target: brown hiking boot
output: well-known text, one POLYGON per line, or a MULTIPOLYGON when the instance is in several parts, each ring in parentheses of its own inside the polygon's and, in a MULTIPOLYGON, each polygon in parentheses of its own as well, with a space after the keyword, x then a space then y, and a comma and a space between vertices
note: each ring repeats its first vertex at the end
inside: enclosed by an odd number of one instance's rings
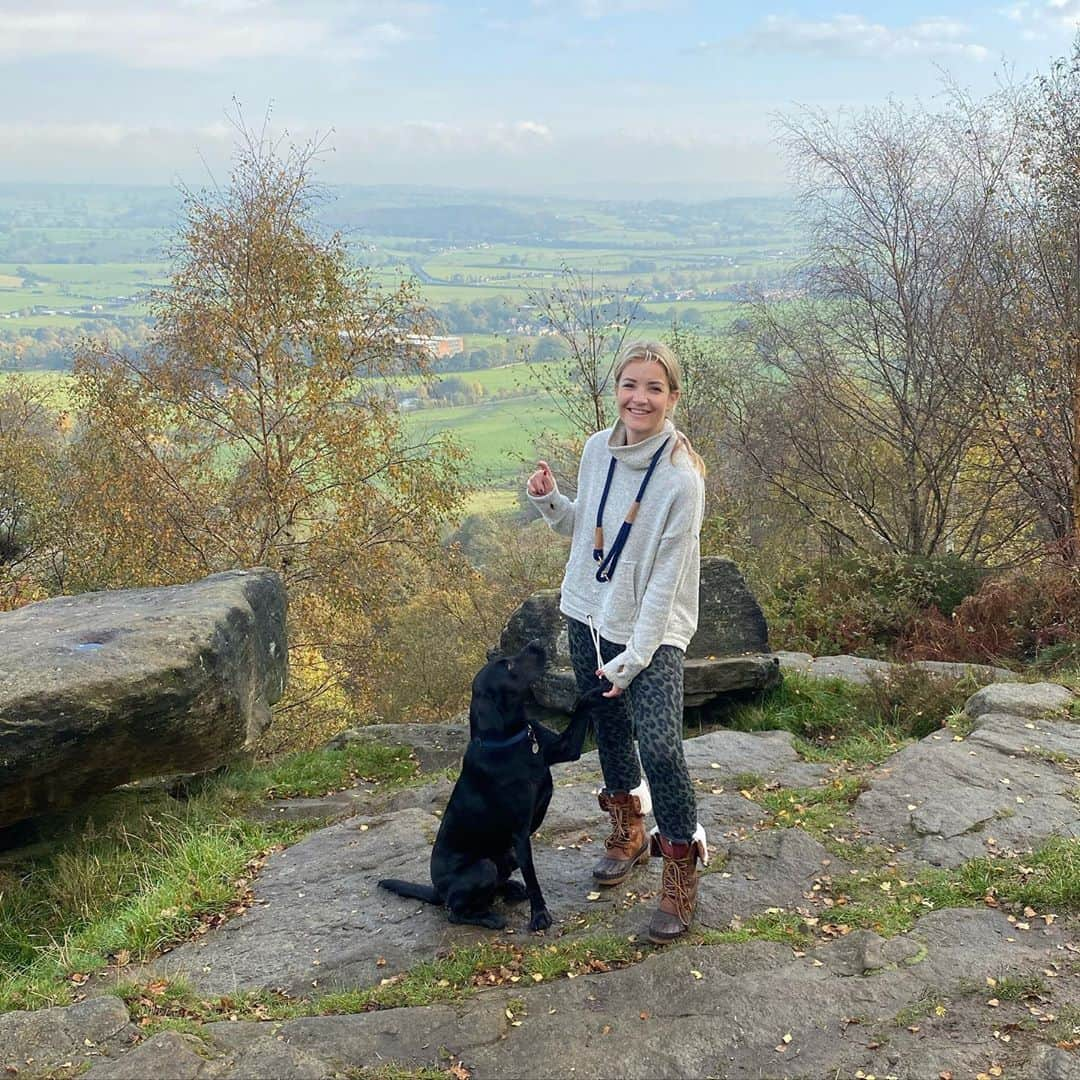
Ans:
POLYGON ((647 935, 650 941, 659 944, 670 942, 687 931, 692 921, 696 906, 698 886, 697 861, 707 862, 704 831, 700 826, 691 842, 673 842, 655 832, 651 835, 651 852, 663 856, 663 867, 661 899, 648 927, 647 935))
POLYGON ((626 792, 612 792, 602 791, 599 797, 599 806, 610 814, 613 829, 605 841, 605 854, 592 870, 594 881, 600 886, 613 886, 623 883, 636 865, 647 863, 650 856, 650 843, 639 796, 626 792))

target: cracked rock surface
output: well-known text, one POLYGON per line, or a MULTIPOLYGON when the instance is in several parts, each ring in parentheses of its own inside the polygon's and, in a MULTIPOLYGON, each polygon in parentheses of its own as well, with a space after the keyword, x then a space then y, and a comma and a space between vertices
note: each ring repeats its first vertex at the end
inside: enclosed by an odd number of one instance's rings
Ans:
MULTIPOLYGON (((696 941, 641 953, 636 962, 566 978, 506 983, 447 1002, 350 1014, 209 1023, 193 1035, 165 1030, 143 1040, 118 998, 96 997, 69 1008, 0 1016, 0 1064, 45 1073, 69 1061, 92 1077, 341 1077, 388 1064, 408 1071, 457 1063, 473 1077, 939 1077, 1076 1077, 1080 1036, 1080 952, 1073 919, 1062 913, 1020 919, 994 907, 926 909, 906 933, 837 927, 802 946, 783 940, 738 940, 737 928, 758 915, 804 917, 818 897, 840 895, 845 883, 863 873, 857 848, 843 849, 771 814, 757 792, 833 786, 841 767, 802 762, 788 734, 717 731, 685 742, 711 850, 712 864, 701 878, 696 941)), ((601 851, 607 823, 596 807, 599 767, 594 754, 559 770, 549 815, 534 843, 538 874, 557 925, 544 938, 528 934, 526 906, 505 907, 509 928, 500 933, 449 924, 441 910, 380 892, 374 882, 384 875, 426 882, 428 855, 451 784, 443 777, 386 798, 327 801, 328 814, 359 810, 271 857, 253 886, 254 903, 245 913, 157 960, 154 973, 181 973, 206 997, 264 988, 314 1000, 325 990, 370 987, 457 947, 497 941, 525 947, 569 945, 600 934, 640 940, 660 883, 658 859, 612 890, 594 890, 589 870, 601 851)), ((884 851, 901 876, 928 865, 954 867, 975 856, 1025 854, 1051 836, 1080 836, 1077 771, 1080 767, 1080 727, 1067 718, 1073 700, 1039 691, 1026 700, 990 696, 993 709, 973 705, 974 727, 964 738, 943 730, 907 747, 869 771, 848 822, 858 840, 884 851)))

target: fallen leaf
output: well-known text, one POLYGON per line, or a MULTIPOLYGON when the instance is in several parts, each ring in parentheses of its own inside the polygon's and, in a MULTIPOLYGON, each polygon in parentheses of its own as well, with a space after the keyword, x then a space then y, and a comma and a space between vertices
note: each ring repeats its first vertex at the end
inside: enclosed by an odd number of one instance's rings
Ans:
POLYGON ((1000 1004, 998 998, 991 998, 986 1001, 987 1006, 996 1008, 1000 1004))
POLYGON ((703 974, 699 970, 691 969, 690 974, 697 980, 703 979, 703 974))
POLYGON ((639 1014, 639 1018, 643 1021, 649 1020, 651 1014, 647 1011, 641 1011, 639 1014))
POLYGON ((607 1035, 611 1033, 612 1029, 611 1025, 605 1024, 601 1030, 601 1035, 607 1035))
POLYGON ((465 1066, 459 1062, 450 1067, 449 1072, 456 1080, 470 1080, 471 1074, 465 1066))
POLYGON ((538 983, 543 981, 544 976, 540 973, 534 973, 532 976, 532 980, 538 983))

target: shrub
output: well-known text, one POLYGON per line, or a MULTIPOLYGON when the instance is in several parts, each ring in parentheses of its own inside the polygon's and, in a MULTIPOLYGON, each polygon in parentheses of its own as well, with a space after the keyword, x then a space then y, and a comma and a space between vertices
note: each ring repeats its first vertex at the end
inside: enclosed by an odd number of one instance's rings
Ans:
POLYGON ((928 611, 910 625, 899 649, 909 658, 944 659, 986 663, 1016 662, 1035 665, 1047 672, 1075 663, 1080 647, 1080 570, 1047 563, 1037 568, 1014 571, 986 580, 974 594, 964 599, 953 612, 928 611))
POLYGON ((888 678, 876 678, 861 686, 837 679, 823 680, 787 672, 781 685, 753 705, 735 705, 724 720, 738 730, 788 730, 806 743, 801 749, 806 756, 817 757, 819 751, 827 751, 830 756, 861 762, 879 760, 896 750, 904 739, 920 738, 944 726, 948 717, 957 711, 976 688, 972 681, 935 677, 920 669, 896 666, 888 678))
POLYGON ((858 553, 841 558, 818 561, 780 580, 768 602, 767 615, 774 644, 819 655, 849 653, 886 658, 924 611, 935 610, 949 615, 976 589, 986 570, 978 565, 953 556, 922 558, 889 554, 869 555, 858 553))

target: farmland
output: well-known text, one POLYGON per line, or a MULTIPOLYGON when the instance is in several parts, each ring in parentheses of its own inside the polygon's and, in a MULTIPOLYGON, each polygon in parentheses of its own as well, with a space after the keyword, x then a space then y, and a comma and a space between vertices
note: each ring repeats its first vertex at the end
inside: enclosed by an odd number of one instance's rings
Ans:
MULTIPOLYGON (((622 295, 633 312, 636 332, 662 334, 677 322, 718 329, 737 317, 740 297, 748 286, 772 283, 793 264, 799 244, 790 204, 778 199, 738 199, 696 204, 595 202, 470 195, 426 189, 341 188, 321 210, 323 228, 342 232, 356 265, 367 267, 375 286, 390 288, 411 277, 446 333, 462 337, 465 350, 444 377, 459 378, 468 388, 467 395, 439 395, 438 407, 409 409, 405 419, 411 434, 448 430, 471 452, 470 480, 479 490, 513 485, 546 431, 560 431, 560 419, 522 359, 551 357, 555 345, 543 341, 534 299, 575 272, 599 294, 622 295)), ((51 368, 41 373, 58 408, 67 406, 64 370, 79 340, 106 335, 113 344, 139 347, 148 330, 148 292, 166 285, 170 268, 163 255, 182 222, 180 199, 171 189, 0 185, 0 370, 51 368)))

